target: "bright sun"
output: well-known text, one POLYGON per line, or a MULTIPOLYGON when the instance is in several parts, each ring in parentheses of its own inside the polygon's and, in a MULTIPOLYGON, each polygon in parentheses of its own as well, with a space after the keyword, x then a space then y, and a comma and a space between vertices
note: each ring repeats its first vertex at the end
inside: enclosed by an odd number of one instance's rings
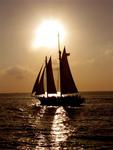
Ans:
POLYGON ((55 20, 46 20, 42 22, 39 26, 35 34, 36 34, 35 37, 35 38, 32 44, 33 48, 36 49, 41 47, 50 48, 56 48, 58 45, 58 35, 59 33, 60 42, 62 43, 64 41, 65 33, 63 25, 59 22, 55 20))

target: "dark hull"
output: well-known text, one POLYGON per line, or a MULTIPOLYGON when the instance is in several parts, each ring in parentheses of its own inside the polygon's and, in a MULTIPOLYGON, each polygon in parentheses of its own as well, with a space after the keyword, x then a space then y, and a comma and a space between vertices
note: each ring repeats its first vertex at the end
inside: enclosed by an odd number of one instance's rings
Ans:
POLYGON ((76 95, 78 96, 73 96, 59 97, 47 97, 49 98, 43 97, 39 97, 38 99, 40 100, 41 104, 41 105, 54 106, 79 106, 86 101, 85 100, 85 99, 80 96, 76 95))

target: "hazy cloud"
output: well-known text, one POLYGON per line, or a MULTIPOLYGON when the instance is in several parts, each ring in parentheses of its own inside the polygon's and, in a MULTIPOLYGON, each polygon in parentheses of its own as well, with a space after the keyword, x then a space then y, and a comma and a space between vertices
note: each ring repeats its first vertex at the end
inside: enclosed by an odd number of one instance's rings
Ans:
POLYGON ((22 79, 29 78, 30 75, 31 77, 32 72, 29 70, 23 67, 19 66, 15 66, 11 67, 3 71, 3 75, 11 77, 18 79, 22 79))
POLYGON ((25 92, 31 91, 34 81, 34 74, 33 74, 32 70, 19 66, 11 66, 13 67, 8 68, 5 70, 1 70, 0 73, 0 92, 18 92, 16 91, 20 92, 25 91, 23 92, 27 91, 25 92))
POLYGON ((105 51, 105 55, 109 55, 113 56, 113 49, 108 49, 105 51))
POLYGON ((96 59, 97 58, 87 58, 85 59, 81 61, 82 60, 77 60, 72 62, 73 65, 91 65, 95 63, 96 59))

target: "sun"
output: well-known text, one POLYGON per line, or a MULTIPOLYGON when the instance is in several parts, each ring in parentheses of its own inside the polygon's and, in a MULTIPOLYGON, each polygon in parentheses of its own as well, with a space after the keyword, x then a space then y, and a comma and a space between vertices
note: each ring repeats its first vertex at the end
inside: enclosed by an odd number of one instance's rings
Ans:
POLYGON ((33 48, 36 49, 41 47, 48 48, 56 48, 58 45, 58 33, 59 35, 60 42, 61 44, 64 40, 65 36, 65 32, 64 28, 62 24, 56 20, 44 20, 38 27, 37 31, 36 29, 35 37, 32 44, 33 48))

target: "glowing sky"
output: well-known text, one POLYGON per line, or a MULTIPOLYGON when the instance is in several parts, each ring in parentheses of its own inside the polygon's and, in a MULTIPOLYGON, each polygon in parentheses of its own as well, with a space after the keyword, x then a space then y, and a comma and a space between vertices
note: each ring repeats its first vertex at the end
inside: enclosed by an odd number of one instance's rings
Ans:
MULTIPOLYGON (((44 55, 55 54, 55 49, 54 51, 47 49, 37 49, 37 51, 33 51, 31 45, 34 38, 34 32, 42 20, 50 18, 56 19, 62 22, 64 26, 68 33, 64 43, 61 43, 61 48, 66 44, 67 49, 71 54, 69 59, 71 67, 72 72, 78 88, 80 91, 105 90, 113 90, 113 0, 0 0, 0 92, 24 92, 31 91, 34 82, 37 74, 44 59, 44 55)), ((57 48, 56 53, 57 55, 57 48)))

